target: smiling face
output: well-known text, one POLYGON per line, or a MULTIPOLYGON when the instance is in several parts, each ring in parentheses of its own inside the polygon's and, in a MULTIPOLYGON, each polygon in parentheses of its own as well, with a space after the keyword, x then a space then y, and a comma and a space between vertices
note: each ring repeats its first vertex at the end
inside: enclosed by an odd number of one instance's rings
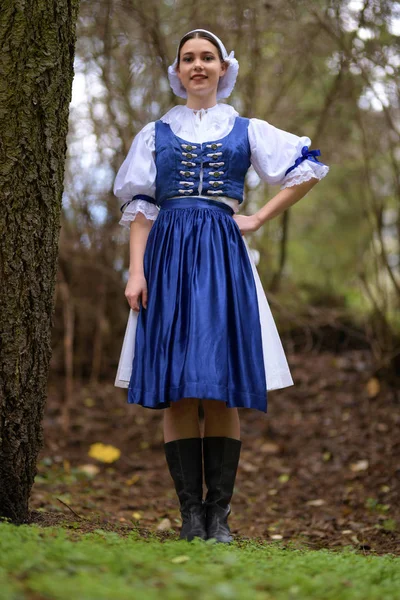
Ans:
POLYGON ((179 65, 177 69, 178 76, 188 95, 188 101, 192 97, 206 99, 216 98, 217 89, 220 77, 224 75, 226 71, 226 64, 222 62, 219 56, 218 50, 215 45, 203 38, 194 38, 187 41, 181 48, 179 65))

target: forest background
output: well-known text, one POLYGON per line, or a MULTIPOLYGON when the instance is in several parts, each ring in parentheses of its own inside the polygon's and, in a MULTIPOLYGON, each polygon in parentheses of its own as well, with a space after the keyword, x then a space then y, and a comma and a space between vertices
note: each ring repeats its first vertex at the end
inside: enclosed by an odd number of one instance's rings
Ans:
MULTIPOLYGON (((121 522, 137 519, 146 526, 178 527, 179 518, 173 491, 165 503, 165 490, 170 485, 162 456, 162 421, 158 412, 125 405, 126 393, 113 385, 129 312, 124 294, 128 263, 128 232, 119 225, 121 202, 111 194, 114 178, 138 130, 179 102, 168 85, 167 72, 182 34, 197 26, 214 31, 240 61, 239 79, 229 102, 244 116, 261 118, 282 129, 310 137, 330 171, 327 177, 295 206, 247 238, 259 259, 258 267, 295 379, 295 387, 271 394, 268 419, 245 413, 242 422, 244 448, 233 515, 235 531, 252 535, 304 536, 318 545, 354 543, 357 547, 397 551, 400 521, 398 498, 400 483, 398 428, 400 423, 398 385, 400 355, 400 174, 399 65, 400 3, 391 1, 355 0, 214 2, 179 0, 137 2, 132 0, 82 0, 79 15, 63 203, 48 402, 45 421, 45 441, 31 505, 39 511, 67 511, 61 502, 80 512, 97 511, 121 522), (101 444, 112 444, 111 455, 101 454, 101 444), (101 443, 96 452, 89 453, 93 443, 101 443)), ((259 181, 253 171, 249 173, 242 213, 251 214, 278 191, 259 181)))
MULTIPOLYGON (((112 195, 112 183, 136 133, 147 123, 158 118, 179 101, 168 86, 167 73, 182 33, 196 25, 216 31, 240 61, 239 79, 229 102, 244 116, 261 118, 280 128, 312 138, 312 148, 321 148, 321 160, 332 167, 328 177, 298 204, 248 238, 251 245, 259 254, 259 272, 288 350, 295 350, 307 340, 310 348, 323 334, 328 345, 349 338, 371 348, 377 369, 389 366, 399 351, 400 260, 399 63, 400 4, 395 2, 350 1, 200 2, 174 1, 137 3, 129 1, 104 0, 81 3, 78 29, 60 245, 59 279, 53 340, 53 372, 67 374, 70 379, 97 381, 114 377, 129 309, 124 296, 128 259, 128 232, 118 225, 121 202, 112 195)), ((277 192, 258 180, 254 172, 249 174, 243 212, 250 215, 277 192)))

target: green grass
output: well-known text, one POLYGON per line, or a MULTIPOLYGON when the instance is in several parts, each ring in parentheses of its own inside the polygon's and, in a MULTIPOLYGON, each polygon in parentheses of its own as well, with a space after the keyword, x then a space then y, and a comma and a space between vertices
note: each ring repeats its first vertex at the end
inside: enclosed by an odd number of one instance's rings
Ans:
POLYGON ((228 599, 255 600, 398 600, 400 596, 400 558, 389 556, 361 556, 349 548, 339 552, 302 550, 283 547, 281 542, 236 542, 229 546, 197 540, 191 543, 179 540, 161 541, 154 536, 144 540, 134 531, 125 538, 103 530, 83 535, 58 528, 40 528, 36 526, 16 526, 0 522, 0 600, 38 599, 73 600, 181 600, 224 600, 228 599))

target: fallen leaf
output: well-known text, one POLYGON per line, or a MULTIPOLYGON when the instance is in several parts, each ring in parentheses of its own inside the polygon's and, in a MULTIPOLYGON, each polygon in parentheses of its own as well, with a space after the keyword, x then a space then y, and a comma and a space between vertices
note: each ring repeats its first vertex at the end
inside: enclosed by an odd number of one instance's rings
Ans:
POLYGON ((377 426, 377 430, 384 433, 388 431, 389 427, 384 423, 378 423, 377 426))
POLYGON ((261 451, 267 454, 275 454, 279 453, 280 449, 278 444, 271 442, 267 442, 263 444, 262 444, 260 448, 261 451))
POLYGON ((285 483, 290 479, 290 475, 285 473, 279 476, 278 479, 281 483, 285 483))
POLYGON ((376 378, 371 378, 368 382, 366 386, 367 392, 369 397, 371 398, 375 398, 378 394, 380 390, 380 384, 378 379, 376 378))
POLYGON ((85 398, 83 402, 85 406, 91 408, 95 406, 96 404, 96 402, 91 398, 85 398))
POLYGON ((274 535, 270 535, 270 538, 274 540, 279 540, 283 539, 283 536, 279 534, 272 534, 274 535))
POLYGON ((278 490, 274 489, 269 489, 267 493, 272 496, 277 494, 278 492, 278 490))
POLYGON ((172 526, 171 522, 169 518, 164 518, 157 526, 157 530, 160 531, 164 531, 170 529, 172 526))
POLYGON ((369 466, 369 461, 365 459, 364 459, 350 465, 350 467, 351 471, 356 472, 367 470, 369 466))
POLYGON ((138 511, 132 513, 132 518, 136 520, 138 520, 142 518, 142 514, 138 511))
POLYGON ((188 556, 182 555, 180 556, 174 557, 171 561, 172 563, 179 564, 186 562, 190 560, 190 557, 188 556))
POLYGON ((125 484, 129 486, 133 485, 135 483, 140 479, 140 475, 139 474, 135 474, 129 479, 125 480, 125 484))
POLYGON ((243 460, 240 464, 241 468, 246 472, 254 472, 258 470, 258 467, 248 462, 244 461, 243 460))
POLYGON ((89 476, 93 476, 97 475, 100 471, 100 469, 98 466, 91 464, 83 464, 85 465, 80 465, 76 468, 81 472, 82 472, 89 476))
POLYGON ((117 448, 111 445, 106 445, 102 443, 96 443, 91 445, 88 455, 93 458, 101 462, 108 463, 112 463, 119 459, 122 452, 117 448))
POLYGON ((307 505, 312 506, 317 506, 315 507, 321 506, 325 504, 325 500, 321 499, 314 499, 316 500, 311 500, 306 502, 307 505))

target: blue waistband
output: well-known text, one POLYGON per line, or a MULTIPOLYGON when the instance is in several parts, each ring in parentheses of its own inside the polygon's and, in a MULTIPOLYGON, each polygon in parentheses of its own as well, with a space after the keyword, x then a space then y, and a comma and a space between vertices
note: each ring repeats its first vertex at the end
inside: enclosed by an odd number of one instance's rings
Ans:
POLYGON ((165 210, 180 208, 210 208, 218 210, 222 210, 230 215, 234 215, 234 210, 228 205, 222 202, 214 200, 195 197, 182 197, 184 198, 169 199, 162 202, 160 209, 165 210))

